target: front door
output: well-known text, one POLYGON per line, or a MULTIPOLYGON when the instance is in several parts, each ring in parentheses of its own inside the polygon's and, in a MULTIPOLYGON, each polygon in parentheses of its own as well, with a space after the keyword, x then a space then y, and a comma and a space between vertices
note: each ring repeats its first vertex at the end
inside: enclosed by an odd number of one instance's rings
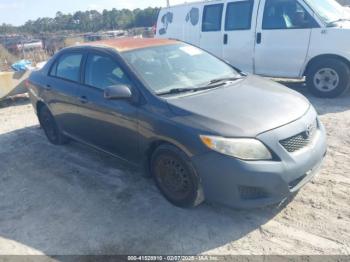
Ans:
POLYGON ((255 53, 255 73, 262 75, 276 77, 300 77, 302 68, 307 56, 312 28, 319 27, 312 14, 304 4, 296 0, 261 0, 257 27, 255 53))
POLYGON ((211 4, 205 5, 203 9, 202 22, 202 27, 200 35, 200 47, 205 50, 221 58, 223 54, 222 31, 222 21, 224 5, 222 2, 217 4, 211 4))
POLYGON ((110 86, 121 84, 125 85, 132 86, 131 82, 114 58, 104 54, 92 53, 87 56, 84 78, 84 84, 80 87, 79 96, 81 101, 80 110, 80 139, 87 143, 127 160, 132 161, 137 160, 138 154, 138 123, 137 118, 138 108, 131 101, 125 100, 108 100, 104 98, 104 89, 110 86))
POLYGON ((227 3, 226 7, 224 27, 223 46, 223 58, 234 66, 245 72, 253 73, 253 58, 255 39, 255 33, 256 19, 252 19, 257 12, 258 6, 258 1, 250 0, 236 0, 227 3))

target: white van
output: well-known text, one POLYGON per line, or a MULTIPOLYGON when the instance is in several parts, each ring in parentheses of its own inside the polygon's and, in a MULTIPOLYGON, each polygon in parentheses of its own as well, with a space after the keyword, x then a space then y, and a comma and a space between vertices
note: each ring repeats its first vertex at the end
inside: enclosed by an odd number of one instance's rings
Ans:
POLYGON ((335 97, 343 93, 350 85, 350 16, 346 8, 340 5, 334 0, 218 0, 184 4, 161 9, 157 23, 156 38, 175 38, 198 46, 227 61, 234 66, 246 72, 270 77, 287 78, 301 78, 306 76, 308 86, 311 92, 318 96, 325 97, 335 97))

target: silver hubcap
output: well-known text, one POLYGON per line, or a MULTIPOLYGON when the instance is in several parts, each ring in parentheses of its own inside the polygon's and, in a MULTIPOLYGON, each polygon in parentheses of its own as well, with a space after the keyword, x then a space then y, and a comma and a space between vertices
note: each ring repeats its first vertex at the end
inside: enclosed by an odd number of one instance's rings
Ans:
POLYGON ((314 79, 314 84, 317 89, 323 92, 328 92, 333 90, 338 87, 339 81, 339 77, 338 73, 334 70, 330 68, 324 68, 322 69, 321 69, 315 74, 314 79))

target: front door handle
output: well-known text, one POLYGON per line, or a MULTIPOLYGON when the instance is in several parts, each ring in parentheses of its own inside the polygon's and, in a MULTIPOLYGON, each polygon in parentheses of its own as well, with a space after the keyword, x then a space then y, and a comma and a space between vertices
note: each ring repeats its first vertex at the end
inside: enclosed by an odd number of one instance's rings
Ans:
POLYGON ((46 91, 50 91, 51 89, 51 85, 47 84, 44 88, 46 91))
POLYGON ((261 32, 258 32, 256 36, 256 42, 257 44, 261 44, 262 40, 262 36, 261 32))
POLYGON ((80 98, 79 96, 79 101, 83 104, 89 103, 88 102, 88 100, 86 96, 81 96, 80 98))

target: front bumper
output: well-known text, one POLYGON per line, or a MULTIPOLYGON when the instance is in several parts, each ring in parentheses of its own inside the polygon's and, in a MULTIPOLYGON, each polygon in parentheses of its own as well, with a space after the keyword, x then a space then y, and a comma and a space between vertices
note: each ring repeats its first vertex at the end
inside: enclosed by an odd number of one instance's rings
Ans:
POLYGON ((280 128, 261 134, 257 138, 266 144, 282 161, 243 161, 214 152, 209 152, 203 155, 193 157, 192 160, 197 171, 201 179, 205 197, 208 202, 213 202, 240 208, 252 208, 270 205, 283 201, 302 187, 316 175, 320 168, 327 151, 326 136, 324 126, 320 123, 312 142, 306 147, 294 153, 290 153, 278 142, 284 139, 305 131, 307 124, 312 122, 318 116, 312 107, 305 116, 294 122, 280 128))

